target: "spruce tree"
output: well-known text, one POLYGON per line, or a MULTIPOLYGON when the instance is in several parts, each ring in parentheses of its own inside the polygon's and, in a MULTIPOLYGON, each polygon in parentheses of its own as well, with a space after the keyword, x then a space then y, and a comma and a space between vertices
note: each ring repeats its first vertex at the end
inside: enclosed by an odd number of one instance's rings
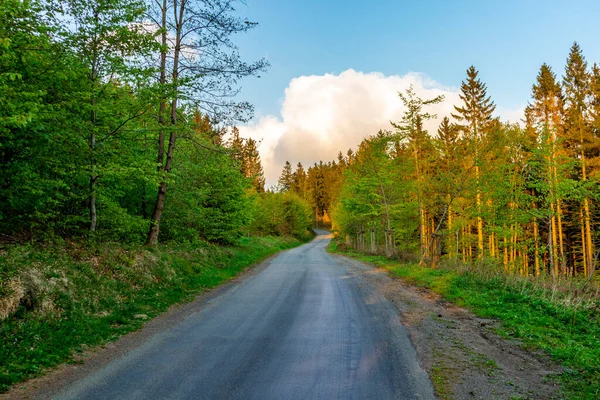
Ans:
POLYGON ((600 181, 600 66, 594 64, 592 68, 590 85, 591 99, 589 107, 591 128, 590 136, 591 142, 586 147, 588 154, 588 168, 587 173, 590 178, 596 181, 600 181))
POLYGON ((291 165, 289 161, 286 161, 280 177, 279 176, 278 182, 281 191, 285 192, 290 191, 293 187, 294 179, 291 165))
POLYGON ((228 147, 230 148, 233 160, 237 163, 239 167, 241 172, 244 173, 244 159, 243 155, 244 151, 244 139, 240 137, 239 133, 239 129, 236 127, 232 127, 232 136, 228 142, 228 147))
MULTIPOLYGON (((587 63, 578 44, 575 42, 572 46, 568 57, 563 80, 563 86, 565 94, 565 115, 566 135, 573 154, 580 158, 581 179, 587 182, 586 158, 585 147, 590 141, 590 127, 587 119, 589 102, 591 93, 590 86, 590 76, 587 69, 587 63)), ((589 275, 594 271, 593 247, 591 227, 591 215, 589 198, 585 196, 582 201, 583 213, 582 223, 583 231, 582 246, 584 250, 584 272, 589 275)))
POLYGON ((307 178, 306 173, 303 166, 301 162, 298 162, 296 170, 293 176, 293 188, 294 192, 300 196, 301 198, 306 199, 306 184, 307 178))
POLYGON ((459 125, 463 131, 471 141, 473 145, 476 183, 477 230, 478 242, 478 258, 484 257, 484 250, 482 208, 482 200, 480 178, 480 161, 481 143, 484 137, 493 121, 493 113, 495 109, 495 105, 489 96, 487 96, 487 87, 478 77, 478 71, 472 66, 467 69, 467 79, 461 83, 461 93, 458 95, 463 102, 463 106, 454 106, 456 113, 451 115, 462 125, 459 125))
POLYGON ((253 186, 257 193, 261 193, 265 192, 265 180, 260 155, 258 151, 258 143, 252 138, 246 140, 243 155, 244 175, 251 180, 253 186))
MULTIPOLYGON (((559 266, 565 271, 565 258, 562 216, 563 208, 558 190, 558 183, 559 179, 558 166, 559 141, 564 135, 562 118, 564 101, 561 88, 550 66, 544 63, 541 67, 536 79, 536 83, 532 86, 532 95, 533 101, 529 106, 531 123, 536 127, 542 127, 541 132, 536 129, 537 134, 536 141, 547 148, 546 155, 546 160, 548 175, 547 179, 549 192, 547 202, 550 208, 550 214, 548 228, 548 234, 550 245, 550 250, 549 254, 551 266, 555 275, 559 274, 559 266)), ((539 247, 537 234, 534 237, 536 249, 539 247)), ((538 262, 537 256, 535 261, 537 270, 538 262)), ((538 224, 536 219, 533 224, 538 224)), ((537 232, 537 226, 533 229, 537 232)))

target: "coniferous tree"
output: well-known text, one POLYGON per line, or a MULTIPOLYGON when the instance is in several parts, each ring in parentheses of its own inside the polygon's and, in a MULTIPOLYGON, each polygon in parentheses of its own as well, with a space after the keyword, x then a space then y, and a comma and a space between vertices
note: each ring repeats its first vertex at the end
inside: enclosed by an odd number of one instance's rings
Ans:
MULTIPOLYGON (((567 142, 571 151, 580 158, 581 179, 585 183, 588 178, 587 174, 585 146, 591 142, 589 124, 587 120, 588 114, 588 105, 590 94, 590 78, 587 68, 587 63, 577 42, 572 45, 567 61, 563 83, 565 98, 565 121, 567 142)), ((582 242, 586 274, 590 274, 594 270, 593 245, 591 227, 591 215, 590 204, 588 196, 584 195, 582 203, 583 210, 582 227, 582 242)))
POLYGON ((228 142, 228 146, 231 150, 233 160, 239 165, 241 173, 244 173, 244 149, 245 143, 244 139, 240 137, 239 133, 239 129, 236 127, 232 127, 232 136, 228 142))
POLYGON ((595 63, 592 68, 591 74, 590 87, 591 99, 589 107, 591 128, 590 136, 591 142, 586 147, 587 151, 589 154, 587 158, 588 164, 588 176, 596 181, 600 181, 600 66, 595 63))
POLYGON ((293 175, 293 189, 296 194, 302 199, 306 199, 306 184, 307 178, 306 173, 303 166, 301 162, 298 162, 296 169, 293 175))
MULTIPOLYGON (((201 113, 197 107, 194 112, 193 117, 194 128, 197 133, 204 137, 208 139, 215 145, 219 146, 223 144, 223 136, 227 131, 224 129, 216 129, 211 122, 210 117, 206 114, 201 113)), ((237 131, 238 140, 239 138, 239 131, 237 131)))
POLYGON ((263 193, 265 190, 264 186, 265 184, 265 180, 260 157, 258 150, 257 143, 255 140, 250 138, 245 141, 243 156, 244 175, 251 180, 252 185, 257 193, 263 193))
MULTIPOLYGON (((564 103, 561 87, 550 67, 544 63, 541 67, 532 90, 533 103, 530 105, 532 122, 535 127, 541 127, 541 132, 538 128, 537 142, 546 145, 547 151, 546 162, 548 166, 548 195, 544 197, 548 200, 550 207, 550 216, 548 226, 548 234, 550 251, 549 255, 554 274, 559 274, 559 267, 565 268, 565 260, 563 225, 563 208, 560 194, 558 192, 559 172, 560 141, 564 138, 563 123, 562 119, 564 103)), ((538 248, 537 225, 534 229, 534 239, 538 248)), ((538 224, 536 219, 533 224, 538 224)), ((538 262, 536 258, 536 267, 538 262)))
POLYGON ((292 169, 292 167, 289 161, 286 161, 283 169, 278 181, 279 187, 280 185, 280 190, 285 192, 289 191, 293 188, 294 180, 292 169))
POLYGON ((473 145, 476 186, 477 230, 478 256, 480 258, 484 257, 483 221, 482 216, 482 194, 480 188, 481 183, 480 180, 481 144, 493 121, 493 113, 495 109, 495 105, 488 95, 486 86, 478 77, 478 71, 472 66, 467 69, 467 79, 461 83, 461 93, 458 95, 463 102, 463 106, 454 106, 456 113, 451 115, 462 125, 459 125, 473 145))

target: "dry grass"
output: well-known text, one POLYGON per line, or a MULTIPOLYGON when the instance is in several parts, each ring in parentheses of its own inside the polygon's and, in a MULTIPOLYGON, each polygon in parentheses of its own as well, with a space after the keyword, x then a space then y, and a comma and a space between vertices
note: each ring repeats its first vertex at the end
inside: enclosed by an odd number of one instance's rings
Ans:
POLYGON ((16 311, 20 304, 22 298, 24 294, 24 290, 21 282, 19 278, 13 278, 1 283, 0 284, 0 321, 4 320, 11 314, 16 311))
POLYGON ((559 306, 574 310, 600 311, 600 283, 597 277, 590 279, 582 277, 553 276, 543 273, 538 276, 525 276, 518 273, 505 271, 504 267, 498 263, 482 261, 471 265, 455 261, 445 260, 439 268, 454 270, 461 274, 470 273, 485 281, 504 281, 506 286, 523 293, 535 291, 536 295, 549 301, 559 306))

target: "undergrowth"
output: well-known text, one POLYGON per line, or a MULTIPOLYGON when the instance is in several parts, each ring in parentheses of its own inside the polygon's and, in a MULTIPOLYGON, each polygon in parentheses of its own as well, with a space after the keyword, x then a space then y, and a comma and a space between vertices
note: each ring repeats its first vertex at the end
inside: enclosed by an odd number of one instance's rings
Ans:
POLYGON ((237 246, 222 247, 204 243, 183 245, 169 244, 152 248, 137 246, 126 247, 116 243, 108 243, 85 247, 74 243, 47 247, 19 245, 0 249, 0 392, 6 391, 11 385, 37 375, 46 369, 63 362, 72 362, 75 354, 90 346, 95 346, 115 339, 142 326, 145 320, 152 318, 174 304, 190 300, 203 291, 231 279, 247 267, 278 251, 299 245, 300 241, 292 238, 253 237, 241 239, 237 246))
POLYGON ((344 254, 373 264, 389 271, 391 275, 402 279, 416 286, 427 288, 439 294, 447 300, 469 309, 479 316, 502 321, 497 330, 502 337, 517 339, 527 348, 541 349, 562 365, 564 371, 558 378, 566 399, 600 399, 600 319, 597 283, 572 279, 562 282, 540 277, 534 279, 505 274, 499 267, 484 264, 473 266, 443 264, 435 268, 424 267, 414 263, 405 263, 387 259, 382 256, 365 255, 342 247, 334 240, 329 247, 330 251, 344 254))

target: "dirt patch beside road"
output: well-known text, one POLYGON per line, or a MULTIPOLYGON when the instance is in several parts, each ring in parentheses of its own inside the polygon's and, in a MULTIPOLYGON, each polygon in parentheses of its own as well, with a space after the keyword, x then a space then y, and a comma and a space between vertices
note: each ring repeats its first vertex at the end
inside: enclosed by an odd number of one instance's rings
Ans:
POLYGON ((439 399, 550 399, 559 398, 559 387, 553 383, 552 376, 561 372, 560 367, 556 366, 544 354, 525 351, 518 343, 507 340, 494 333, 495 321, 478 318, 468 311, 443 300, 435 293, 409 285, 398 279, 390 277, 386 270, 373 267, 347 257, 339 256, 351 266, 347 270, 361 278, 365 285, 371 285, 388 299, 398 310, 419 356, 422 366, 429 374, 439 399))

